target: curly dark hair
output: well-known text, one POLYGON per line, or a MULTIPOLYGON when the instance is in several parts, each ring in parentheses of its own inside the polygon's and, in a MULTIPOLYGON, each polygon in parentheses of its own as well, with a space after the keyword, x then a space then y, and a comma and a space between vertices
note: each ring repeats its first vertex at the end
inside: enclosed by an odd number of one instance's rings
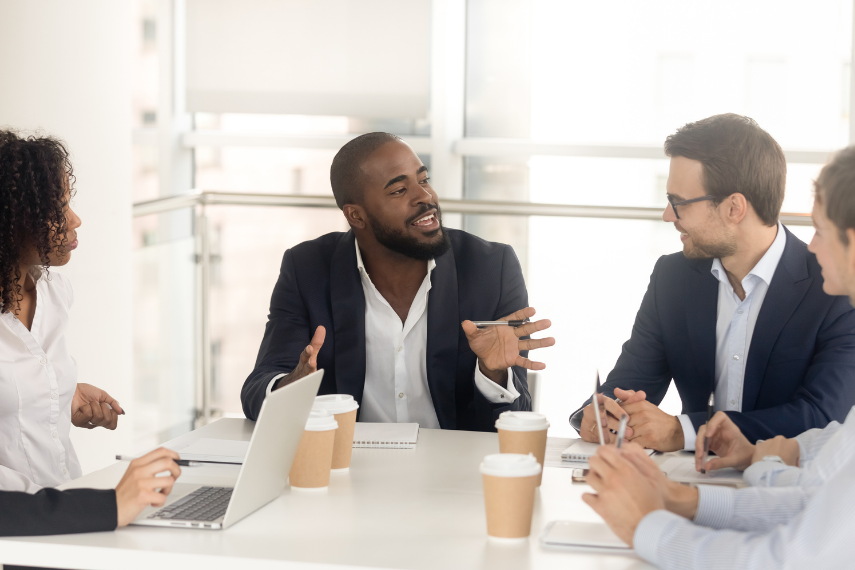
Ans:
POLYGON ((12 130, 0 130, 0 313, 10 312, 22 299, 20 282, 21 274, 21 259, 29 248, 35 247, 45 270, 50 265, 49 254, 57 248, 65 248, 67 227, 65 213, 67 201, 73 193, 74 177, 67 148, 62 141, 50 136, 22 136, 12 130))

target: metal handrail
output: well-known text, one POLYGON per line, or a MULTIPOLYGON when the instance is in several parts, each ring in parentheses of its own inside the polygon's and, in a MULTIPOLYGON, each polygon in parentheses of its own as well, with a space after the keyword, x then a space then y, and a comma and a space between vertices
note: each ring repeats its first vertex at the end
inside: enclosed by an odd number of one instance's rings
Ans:
MULTIPOLYGON (((649 207, 580 205, 504 201, 467 200, 443 198, 439 201, 444 213, 454 213, 488 215, 543 216, 644 220, 661 220, 663 208, 649 207)), ((195 190, 191 193, 135 203, 133 207, 133 216, 137 217, 197 206, 218 205, 231 205, 277 207, 304 207, 337 208, 334 197, 327 195, 271 194, 195 190)), ((787 225, 810 226, 812 222, 809 213, 781 213, 780 220, 787 225)))
MULTIPOLYGON (((207 206, 302 207, 337 208, 333 196, 228 192, 194 190, 186 194, 135 203, 133 207, 133 217, 165 213, 188 208, 193 208, 197 272, 196 283, 196 382, 197 386, 196 405, 197 425, 204 425, 213 418, 212 399, 212 380, 210 300, 211 250, 207 206)), ((444 213, 522 216, 550 216, 661 221, 663 209, 650 207, 609 206, 554 204, 523 202, 449 199, 443 197, 441 204, 444 213)), ((780 216, 782 222, 789 225, 811 225, 810 214, 787 213, 780 216)))

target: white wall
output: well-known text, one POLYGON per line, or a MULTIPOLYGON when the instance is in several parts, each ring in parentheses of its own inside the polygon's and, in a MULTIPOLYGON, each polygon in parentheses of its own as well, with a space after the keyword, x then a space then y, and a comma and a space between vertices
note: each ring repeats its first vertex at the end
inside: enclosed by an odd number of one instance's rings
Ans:
MULTIPOLYGON (((110 0, 78 0, 74 2, 0 0, 0 126, 29 130, 39 128, 68 142, 77 179, 77 196, 72 205, 84 222, 79 231, 80 246, 69 265, 62 270, 73 282, 76 298, 68 334, 69 347, 78 364, 79 379, 107 390, 133 415, 131 256, 131 60, 132 2, 110 0)), ((107 465, 117 452, 131 452, 132 433, 129 418, 121 418, 117 431, 72 429, 72 437, 85 472, 107 465)))

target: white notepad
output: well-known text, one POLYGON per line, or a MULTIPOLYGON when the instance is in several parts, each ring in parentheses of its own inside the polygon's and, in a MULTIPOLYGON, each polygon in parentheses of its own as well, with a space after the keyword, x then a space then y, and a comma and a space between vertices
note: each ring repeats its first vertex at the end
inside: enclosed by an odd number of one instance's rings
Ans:
POLYGON ((681 456, 673 457, 666 460, 659 468, 666 473, 669 479, 674 481, 683 483, 706 484, 717 484, 735 486, 743 484, 743 473, 732 468, 728 468, 712 471, 702 474, 695 469, 695 459, 693 455, 686 454, 681 456))
POLYGON ((541 537, 542 544, 546 547, 556 547, 599 552, 630 554, 635 552, 612 532, 610 528, 604 523, 592 523, 569 521, 551 521, 545 528, 541 537))
POLYGON ((357 422, 355 426, 353 448, 382 448, 405 449, 414 448, 417 442, 419 427, 419 423, 375 423, 357 422))
MULTIPOLYGON (((591 456, 595 455, 599 447, 598 443, 587 442, 580 439, 576 439, 561 453, 562 461, 582 464, 586 464, 591 456)), ((652 455, 656 452, 651 449, 646 449, 645 451, 648 455, 652 455)))

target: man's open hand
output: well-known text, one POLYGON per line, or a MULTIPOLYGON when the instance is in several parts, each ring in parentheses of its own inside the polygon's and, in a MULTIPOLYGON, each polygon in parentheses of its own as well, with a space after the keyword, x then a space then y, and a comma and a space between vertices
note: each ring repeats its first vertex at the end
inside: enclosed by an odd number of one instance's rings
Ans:
POLYGON ((119 415, 124 415, 124 411, 117 401, 112 398, 107 392, 89 384, 78 383, 71 404, 71 419, 74 426, 89 429, 97 427, 104 427, 111 430, 116 430, 119 415))
POLYGON ((298 364, 290 373, 279 380, 272 389, 275 390, 311 374, 317 371, 317 356, 325 340, 325 327, 318 325, 309 345, 302 351, 298 364))
MULTIPOLYGON (((545 364, 522 357, 520 351, 552 346, 556 343, 553 337, 520 340, 520 338, 551 327, 551 323, 547 318, 527 323, 519 327, 501 326, 490 326, 480 329, 470 320, 463 321, 462 326, 470 347, 477 357, 481 372, 487 377, 501 386, 506 388, 507 378, 507 369, 512 366, 518 366, 532 370, 545 370, 545 364)), ((504 321, 515 320, 524 320, 535 315, 536 311, 532 306, 499 319, 504 321)))

